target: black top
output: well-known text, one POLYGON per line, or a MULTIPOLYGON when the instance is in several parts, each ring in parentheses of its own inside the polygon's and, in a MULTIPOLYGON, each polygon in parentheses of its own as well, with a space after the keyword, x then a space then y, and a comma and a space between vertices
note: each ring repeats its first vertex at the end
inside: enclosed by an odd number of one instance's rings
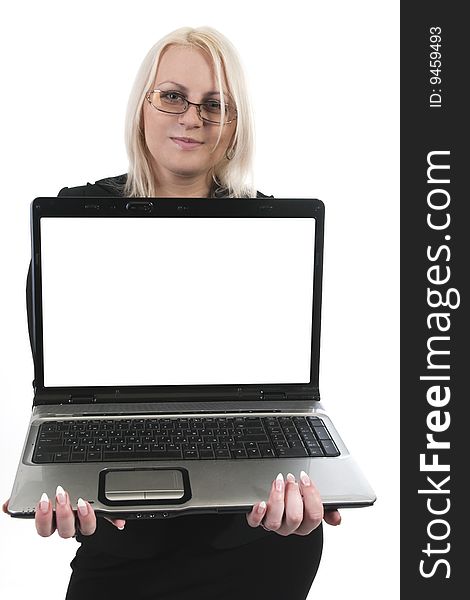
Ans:
MULTIPOLYGON (((167 520, 145 521, 128 520, 124 530, 120 531, 104 519, 97 519, 97 531, 91 536, 77 535, 77 540, 83 544, 83 548, 95 553, 107 553, 122 557, 137 558, 150 557, 181 544, 197 546, 201 541, 206 541, 216 548, 226 548, 239 546, 271 534, 260 527, 252 528, 248 525, 244 514, 224 515, 209 515, 189 515, 171 518, 167 520)), ((122 196, 127 174, 118 176, 99 180, 93 184, 88 183, 84 186, 62 188, 57 197, 85 197, 122 196)), ((28 272, 26 293, 29 336, 34 359, 32 339, 32 284, 30 263, 28 272)), ((227 197, 226 190, 220 187, 211 189, 211 197, 227 197)), ((274 198, 257 192, 257 198, 274 198)))

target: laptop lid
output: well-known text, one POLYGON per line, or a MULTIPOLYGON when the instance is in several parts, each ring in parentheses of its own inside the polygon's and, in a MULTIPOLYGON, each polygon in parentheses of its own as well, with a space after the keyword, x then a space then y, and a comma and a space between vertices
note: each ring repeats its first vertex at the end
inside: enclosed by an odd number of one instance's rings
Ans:
POLYGON ((280 400, 319 399, 318 387, 324 207, 318 199, 134 199, 102 197, 98 198, 37 198, 31 203, 33 311, 35 357, 34 404, 191 400, 280 400))

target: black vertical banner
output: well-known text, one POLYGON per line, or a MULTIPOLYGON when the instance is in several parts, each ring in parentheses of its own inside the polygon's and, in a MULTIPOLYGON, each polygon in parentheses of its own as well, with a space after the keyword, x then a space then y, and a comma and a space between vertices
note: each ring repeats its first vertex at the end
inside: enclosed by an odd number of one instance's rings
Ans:
POLYGON ((467 597, 470 570, 463 566, 467 554, 468 508, 464 505, 469 456, 470 433, 466 428, 470 396, 465 379, 470 376, 469 328, 470 226, 470 199, 466 183, 470 157, 466 145, 469 135, 468 99, 468 21, 464 16, 465 3, 431 1, 424 2, 401 2, 401 399, 401 594, 402 598, 449 599, 467 597))

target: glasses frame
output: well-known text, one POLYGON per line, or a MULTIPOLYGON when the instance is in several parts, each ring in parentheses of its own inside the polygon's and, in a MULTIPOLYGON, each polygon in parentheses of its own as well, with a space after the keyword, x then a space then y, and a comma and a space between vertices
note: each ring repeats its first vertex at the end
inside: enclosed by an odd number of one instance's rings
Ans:
MULTIPOLYGON (((185 114, 191 105, 196 107, 199 118, 204 122, 212 124, 222 125, 226 125, 231 123, 237 119, 237 114, 235 109, 235 116, 230 120, 224 122, 216 121, 211 120, 206 118, 201 115, 201 107, 205 105, 208 102, 198 103, 190 102, 181 92, 170 90, 162 90, 156 89, 147 92, 145 96, 150 105, 160 112, 167 114, 185 114), (177 94, 183 99, 186 105, 184 109, 179 112, 167 111, 157 107, 153 103, 150 97, 151 94, 158 93, 171 93, 169 92, 177 94)), ((226 109, 234 107, 226 103, 225 105, 226 109)))

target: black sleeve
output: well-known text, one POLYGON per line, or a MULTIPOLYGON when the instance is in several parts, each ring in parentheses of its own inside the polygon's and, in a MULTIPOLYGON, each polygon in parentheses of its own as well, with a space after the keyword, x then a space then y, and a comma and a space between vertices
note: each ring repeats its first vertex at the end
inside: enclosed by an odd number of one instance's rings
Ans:
MULTIPOLYGON (((27 273, 26 290, 26 302, 27 316, 28 328, 30 343, 33 359, 35 359, 35 349, 33 327, 33 303, 32 280, 32 265, 30 260, 29 268, 27 273)), ((64 187, 58 192, 58 197, 70 195, 68 194, 69 187, 64 187)))
POLYGON ((27 275, 26 288, 26 301, 27 315, 28 327, 30 343, 33 359, 34 360, 35 356, 33 336, 32 319, 32 306, 33 302, 32 297, 32 266, 30 261, 29 267, 27 275))

